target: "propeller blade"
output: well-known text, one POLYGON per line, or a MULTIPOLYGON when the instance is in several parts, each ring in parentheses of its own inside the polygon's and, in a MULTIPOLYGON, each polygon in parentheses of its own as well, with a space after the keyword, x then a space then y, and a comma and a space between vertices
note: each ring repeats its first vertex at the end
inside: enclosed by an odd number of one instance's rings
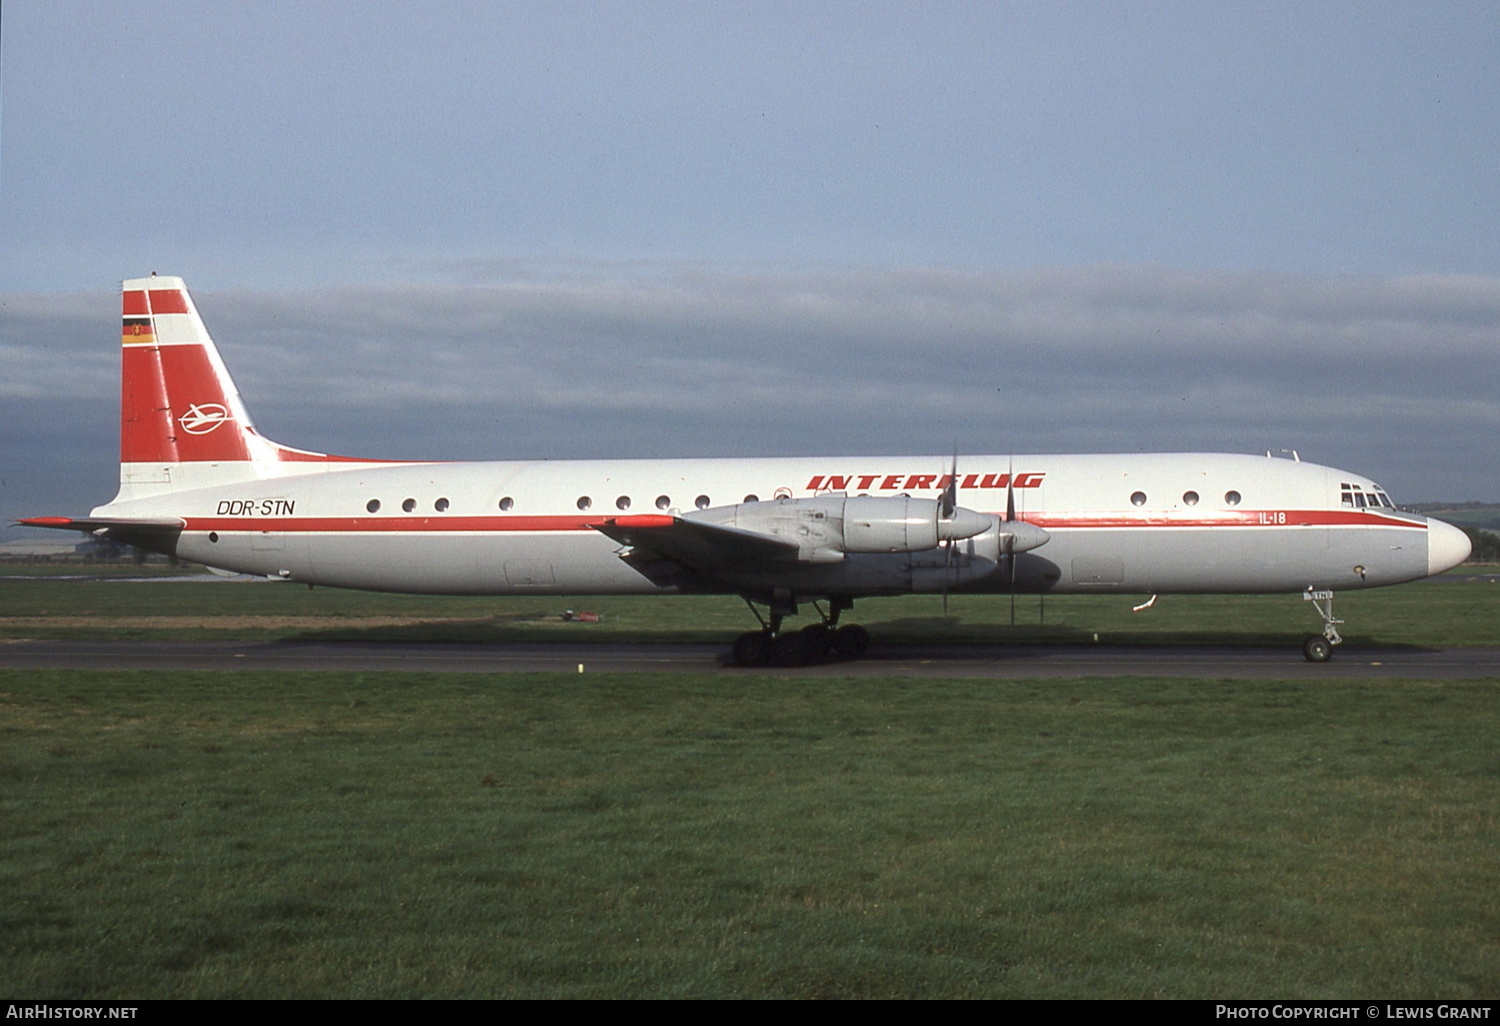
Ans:
POLYGON ((940 497, 939 513, 942 519, 951 519, 954 515, 957 508, 957 450, 955 446, 949 480, 940 497))
MULTIPOLYGON (((1010 601, 1010 622, 1013 627, 1016 621, 1015 614, 1015 592, 1016 570, 1015 536, 1007 532, 1004 536, 1004 545, 1008 562, 1008 589, 1010 601)), ((1014 479, 1014 459, 1012 455, 1008 462, 1006 509, 1005 522, 1009 524, 1015 522, 1014 479)))
POLYGON ((1014 488, 1013 483, 1014 475, 1013 471, 1014 461, 1011 456, 1008 466, 1007 481, 1006 522, 1010 522, 1015 520, 1014 488))
POLYGON ((1014 535, 1006 534, 1004 544, 1008 562, 1009 584, 1008 588, 1010 600, 1010 624, 1015 626, 1015 593, 1016 571, 1016 556, 1014 542, 1014 535))
MULTIPOLYGON (((942 491, 939 501, 939 517, 943 520, 951 520, 955 517, 957 509, 957 447, 955 443, 948 484, 942 491)), ((948 581, 951 576, 954 560, 954 552, 953 547, 958 539, 950 538, 945 542, 945 570, 942 589, 942 606, 944 617, 948 615, 948 581)))

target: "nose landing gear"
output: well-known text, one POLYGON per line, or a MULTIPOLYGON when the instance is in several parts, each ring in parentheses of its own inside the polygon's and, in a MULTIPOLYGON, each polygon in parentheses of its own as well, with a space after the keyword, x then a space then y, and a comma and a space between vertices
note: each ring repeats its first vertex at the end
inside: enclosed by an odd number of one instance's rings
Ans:
POLYGON ((1345 621, 1333 617, 1332 607, 1333 592, 1329 590, 1314 590, 1310 588, 1302 593, 1303 600, 1312 602, 1324 622, 1323 634, 1308 637, 1304 642, 1302 648, 1304 656, 1310 662, 1328 662, 1332 655, 1333 647, 1340 644, 1344 641, 1336 628, 1345 621))

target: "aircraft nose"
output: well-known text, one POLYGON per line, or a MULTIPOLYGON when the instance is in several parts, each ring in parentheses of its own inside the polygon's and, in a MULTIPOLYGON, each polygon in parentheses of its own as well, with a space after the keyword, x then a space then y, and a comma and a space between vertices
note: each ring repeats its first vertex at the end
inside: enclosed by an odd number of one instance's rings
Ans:
POLYGON ((1441 573, 1463 562, 1471 554, 1472 546, 1467 535, 1457 527, 1442 521, 1429 519, 1428 524, 1428 572, 1429 576, 1441 573))

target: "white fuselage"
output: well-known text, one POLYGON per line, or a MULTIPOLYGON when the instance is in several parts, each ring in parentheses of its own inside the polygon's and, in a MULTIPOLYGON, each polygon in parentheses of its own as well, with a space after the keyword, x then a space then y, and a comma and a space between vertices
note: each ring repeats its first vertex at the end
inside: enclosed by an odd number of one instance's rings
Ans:
MULTIPOLYGON (((378 464, 306 464, 270 478, 216 482, 210 470, 198 484, 137 498, 123 495, 94 516, 182 519, 174 553, 212 566, 313 584, 377 590, 463 594, 584 593, 604 594, 754 590, 756 581, 727 578, 687 586, 653 580, 622 559, 623 546, 593 528, 609 518, 835 493, 936 498, 946 482, 950 456, 378 464)), ((819 565, 779 576, 803 597, 872 595, 948 589, 953 559, 977 561, 964 590, 1008 591, 1039 592, 1280 592, 1371 587, 1421 578, 1463 559, 1468 543, 1455 527, 1393 509, 1373 481, 1331 468, 1279 458, 1221 454, 970 456, 959 460, 957 500, 961 506, 1004 519, 1009 491, 1015 517, 1046 530, 1046 544, 1015 557, 1015 568, 1000 573, 982 538, 961 543, 956 552, 849 554, 836 566, 819 565)))

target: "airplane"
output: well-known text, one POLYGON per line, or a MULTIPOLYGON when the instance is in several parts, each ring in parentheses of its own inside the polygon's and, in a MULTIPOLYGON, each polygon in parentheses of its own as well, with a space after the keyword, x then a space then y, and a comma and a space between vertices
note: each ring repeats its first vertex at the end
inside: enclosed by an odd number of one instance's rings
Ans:
POLYGON ((761 624, 735 639, 731 653, 739 665, 796 665, 829 656, 859 657, 871 643, 865 628, 839 620, 859 599, 921 593, 1086 594, 1299 593, 1314 604, 1325 626, 1302 644, 1305 659, 1323 663, 1342 640, 1331 608, 1334 592, 1391 585, 1441 573, 1468 558, 1468 536, 1451 524, 1398 510, 1383 488, 1364 476, 1281 456, 1203 453, 1059 455, 911 456, 454 462, 389 461, 330 455, 284 446, 259 435, 181 277, 153 276, 123 282, 120 482, 117 497, 83 517, 44 516, 18 520, 21 525, 82 531, 224 570, 331 587, 436 594, 737 594, 761 624), (804 604, 819 618, 800 630, 782 629, 804 604))

